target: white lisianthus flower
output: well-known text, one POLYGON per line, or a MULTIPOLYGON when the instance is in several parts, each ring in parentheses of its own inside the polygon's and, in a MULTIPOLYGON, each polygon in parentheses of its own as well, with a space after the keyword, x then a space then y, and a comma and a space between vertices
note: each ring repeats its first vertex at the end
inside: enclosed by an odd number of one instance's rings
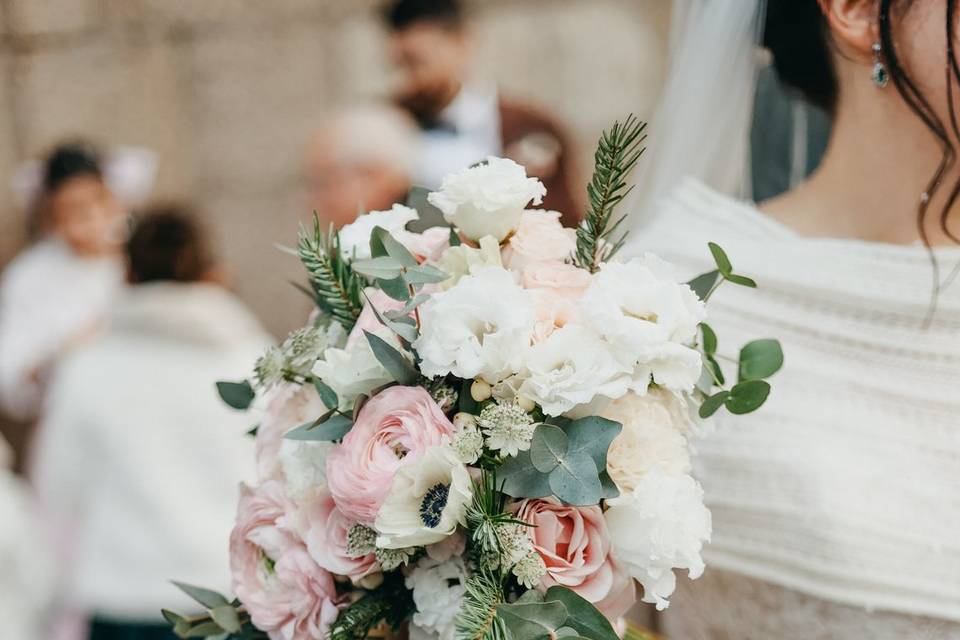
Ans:
POLYGON ((421 546, 437 543, 455 533, 458 525, 462 522, 467 507, 472 497, 472 484, 467 468, 448 445, 429 448, 420 459, 400 468, 393 479, 389 492, 377 515, 374 526, 378 533, 376 544, 379 548, 394 549, 421 546))
POLYGON ((284 439, 280 445, 279 462, 283 475, 285 486, 285 493, 296 504, 301 504, 317 491, 326 488, 326 465, 327 455, 334 446, 332 442, 299 441, 284 439))
POLYGON ((439 191, 429 194, 428 201, 442 212, 446 221, 457 227, 465 236, 475 241, 489 235, 501 242, 517 229, 524 209, 531 201, 539 205, 547 191, 538 179, 528 177, 524 167, 509 159, 490 157, 484 163, 447 176, 444 180, 439 191))
POLYGON ((416 609, 411 622, 411 637, 437 638, 441 640, 452 640, 455 636, 455 622, 465 591, 465 586, 468 576, 462 557, 454 557, 440 564, 428 557, 421 559, 405 580, 406 587, 412 591, 412 596, 416 609))
POLYGON ((479 249, 464 244, 447 248, 433 265, 451 277, 437 286, 441 290, 446 290, 454 286, 465 276, 484 267, 502 267, 501 254, 498 241, 491 236, 485 236, 479 240, 479 249))
POLYGON ((379 226, 398 239, 404 234, 407 223, 420 219, 417 210, 396 203, 389 211, 374 211, 358 216, 354 222, 344 226, 339 231, 340 248, 343 254, 354 259, 367 259, 371 257, 370 248, 370 239, 373 229, 379 226))
MULTIPOLYGON (((392 377, 375 356, 367 340, 363 338, 348 348, 332 348, 325 351, 322 359, 317 361, 313 368, 313 375, 319 378, 337 394, 340 411, 347 411, 353 408, 354 403, 358 396, 368 393, 374 389, 393 381, 392 377)), ((386 329, 374 332, 403 353, 399 343, 394 335, 386 329)))
POLYGON ((421 373, 430 378, 452 374, 464 379, 480 377, 492 384, 518 372, 530 343, 535 320, 535 311, 532 297, 515 282, 511 274, 503 268, 488 267, 462 279, 451 289, 435 294, 420 307, 421 333, 414 346, 421 358, 421 373))
POLYGON ((526 378, 520 388, 521 394, 539 404, 547 415, 558 416, 580 405, 586 405, 598 397, 614 399, 625 394, 632 383, 631 372, 618 360, 608 344, 588 328, 577 325, 566 325, 550 334, 547 338, 532 347, 526 359, 526 378))
POLYGON ((656 604, 658 610, 663 610, 669 605, 668 598, 675 590, 675 576, 672 569, 687 569, 692 580, 703 574, 704 565, 701 555, 703 544, 709 541, 712 531, 711 514, 704 504, 702 487, 688 474, 671 474, 659 468, 654 468, 642 477, 633 491, 607 501, 608 508, 604 514, 611 540, 613 556, 644 588, 643 602, 656 604))
POLYGON ((643 475, 656 467, 673 474, 685 474, 691 471, 690 448, 685 434, 689 428, 689 410, 684 399, 661 388, 656 388, 644 395, 629 393, 611 403, 598 414, 603 417, 620 423, 623 427, 611 444, 607 454, 607 471, 621 492, 628 493, 636 487, 643 475))
POLYGON ((694 341, 699 323, 705 319, 705 307, 688 285, 677 282, 670 265, 650 253, 624 263, 606 263, 597 273, 581 299, 582 314, 587 323, 613 347, 613 352, 625 364, 634 370, 635 390, 643 394, 652 376, 653 381, 674 391, 688 392, 694 387, 702 371, 700 353, 688 346, 694 341))

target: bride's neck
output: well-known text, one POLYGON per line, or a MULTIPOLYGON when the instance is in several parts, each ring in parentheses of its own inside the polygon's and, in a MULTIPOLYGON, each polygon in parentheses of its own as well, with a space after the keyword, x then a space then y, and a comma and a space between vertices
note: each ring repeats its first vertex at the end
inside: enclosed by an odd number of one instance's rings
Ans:
MULTIPOLYGON (((915 114, 896 96, 879 93, 896 91, 892 85, 881 90, 872 86, 858 87, 844 95, 839 104, 829 145, 820 167, 807 182, 784 196, 765 203, 762 209, 805 235, 855 238, 886 243, 909 244, 920 240, 917 219, 921 198, 940 161, 941 152, 934 137, 915 114)), ((930 204, 927 228, 930 242, 935 245, 949 242, 936 223, 954 177, 947 176, 941 189, 930 204)))

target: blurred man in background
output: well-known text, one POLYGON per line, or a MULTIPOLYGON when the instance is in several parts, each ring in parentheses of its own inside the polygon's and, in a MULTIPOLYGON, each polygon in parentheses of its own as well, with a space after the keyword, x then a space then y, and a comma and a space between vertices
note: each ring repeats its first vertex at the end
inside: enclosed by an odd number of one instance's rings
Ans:
POLYGON ((445 175, 484 160, 489 155, 510 157, 527 168, 528 173, 541 179, 548 191, 543 208, 561 211, 568 226, 576 225, 582 213, 579 202, 580 184, 574 170, 574 155, 567 133, 554 119, 539 109, 503 98, 494 87, 484 85, 471 77, 472 43, 463 11, 458 0, 392 0, 384 9, 385 21, 390 32, 390 53, 400 75, 400 86, 394 101, 413 116, 421 130, 421 141, 414 177, 414 184, 437 189, 445 175))
POLYGON ((190 215, 175 207, 151 211, 136 227, 126 245, 128 287, 118 299, 103 337, 70 355, 57 368, 38 435, 33 476, 47 525, 56 536, 61 559, 63 609, 86 612, 93 617, 91 640, 142 640, 173 637, 159 615, 160 607, 191 608, 189 602, 177 600, 170 578, 227 589, 227 543, 233 520, 238 483, 254 477, 252 442, 243 434, 250 429, 249 417, 224 407, 214 390, 214 381, 245 371, 270 341, 253 315, 219 283, 218 270, 204 236, 190 215))
POLYGON ((411 177, 415 159, 416 127, 405 113, 391 106, 361 105, 330 115, 322 128, 313 136, 308 146, 306 168, 311 204, 322 220, 340 227, 353 221, 361 211, 387 210, 395 203, 403 203, 411 186, 411 177))

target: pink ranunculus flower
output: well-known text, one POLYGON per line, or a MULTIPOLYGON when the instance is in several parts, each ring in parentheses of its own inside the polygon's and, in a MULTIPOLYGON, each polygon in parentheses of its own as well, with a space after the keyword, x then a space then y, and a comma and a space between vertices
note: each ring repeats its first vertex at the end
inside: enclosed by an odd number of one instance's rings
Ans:
POLYGON ((365 292, 367 300, 353 328, 350 332, 345 349, 350 351, 356 343, 366 340, 364 332, 377 333, 385 327, 377 317, 374 309, 381 315, 388 311, 402 310, 404 303, 393 299, 380 289, 368 288, 365 292))
POLYGON ((555 497, 523 500, 517 507, 517 517, 532 525, 527 531, 535 549, 544 561, 547 572, 540 585, 545 589, 556 584, 567 587, 595 605, 608 619, 615 620, 626 613, 636 600, 634 585, 628 574, 617 566, 610 554, 611 544, 602 511, 598 506, 576 507, 561 504, 555 497))
POLYGON ((353 427, 327 459, 327 477, 329 489, 340 511, 355 522, 372 525, 380 507, 387 495, 397 469, 418 459, 428 448, 442 444, 444 437, 453 437, 455 428, 426 390, 420 387, 393 386, 383 391, 369 400, 361 409, 353 427))
POLYGON ((348 534, 354 523, 337 508, 332 496, 323 492, 302 509, 303 535, 308 551, 313 559, 323 568, 336 575, 349 578, 353 583, 358 585, 373 584, 382 571, 373 553, 357 556, 350 553, 348 549, 348 534))
POLYGON ((518 229, 501 252, 504 266, 514 271, 521 271, 532 265, 545 262, 563 262, 572 255, 576 248, 576 230, 563 227, 560 221, 561 214, 555 211, 529 210, 523 212, 518 229))
POLYGON ((294 428, 323 415, 327 410, 313 385, 298 385, 285 383, 272 388, 267 397, 267 410, 257 430, 255 442, 255 452, 258 478, 262 481, 282 478, 282 471, 279 455, 284 435, 294 428))
POLYGON ((330 626, 347 600, 337 594, 332 574, 320 567, 310 556, 304 544, 288 523, 289 506, 278 482, 268 482, 256 488, 242 486, 236 523, 230 538, 230 560, 234 592, 251 616, 252 623, 259 629, 266 632, 271 640, 320 640, 326 637, 330 626))

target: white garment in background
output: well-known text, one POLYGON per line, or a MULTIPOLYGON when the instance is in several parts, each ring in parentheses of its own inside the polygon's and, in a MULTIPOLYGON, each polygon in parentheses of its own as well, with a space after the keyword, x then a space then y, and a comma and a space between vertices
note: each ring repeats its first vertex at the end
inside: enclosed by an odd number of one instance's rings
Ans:
POLYGON ((79 334, 95 330, 123 283, 123 265, 120 257, 100 258, 85 258, 78 256, 59 240, 51 238, 41 241, 24 251, 7 266, 0 278, 0 405, 13 417, 26 420, 35 418, 41 404, 44 372, 65 346, 79 334))
POLYGON ((253 442, 246 434, 256 417, 226 407, 215 392, 215 380, 243 378, 270 340, 251 313, 227 291, 214 285, 158 283, 130 287, 119 299, 103 338, 71 355, 60 365, 51 384, 37 442, 33 476, 49 526, 60 535, 60 544, 65 551, 64 606, 121 621, 158 621, 161 607, 192 611, 195 607, 169 584, 174 579, 229 592, 228 537, 234 520, 239 482, 254 480, 253 442))
POLYGON ((0 435, 0 569, 0 637, 21 640, 40 640, 45 637, 44 623, 52 600, 53 586, 53 566, 49 549, 40 534, 35 508, 25 483, 11 472, 12 454, 5 440, 0 435))
POLYGON ((501 127, 498 96, 494 89, 478 85, 464 85, 454 100, 435 118, 438 124, 436 128, 420 132, 418 155, 413 178, 414 184, 432 189, 439 188, 444 177, 452 173, 466 168, 491 156, 502 156, 501 127))
MULTIPOLYGON (((750 416, 721 416, 716 433, 698 444, 697 472, 713 515, 713 541, 706 549, 707 578, 687 584, 667 613, 668 628, 684 639, 802 640, 940 640, 960 638, 960 282, 945 291, 931 327, 921 328, 931 297, 931 266, 924 247, 802 237, 750 206, 690 180, 657 207, 655 217, 625 254, 648 249, 677 264, 683 278, 714 269, 706 242, 715 241, 727 250, 736 271, 757 279, 757 291, 725 284, 709 302, 708 321, 720 337, 720 354, 736 358, 739 347, 753 338, 779 338, 785 351, 785 366, 771 381, 774 390, 766 406, 750 416), (764 591, 758 580, 778 586, 764 591)), ((960 248, 937 249, 937 257, 946 272, 960 262, 960 248)))

